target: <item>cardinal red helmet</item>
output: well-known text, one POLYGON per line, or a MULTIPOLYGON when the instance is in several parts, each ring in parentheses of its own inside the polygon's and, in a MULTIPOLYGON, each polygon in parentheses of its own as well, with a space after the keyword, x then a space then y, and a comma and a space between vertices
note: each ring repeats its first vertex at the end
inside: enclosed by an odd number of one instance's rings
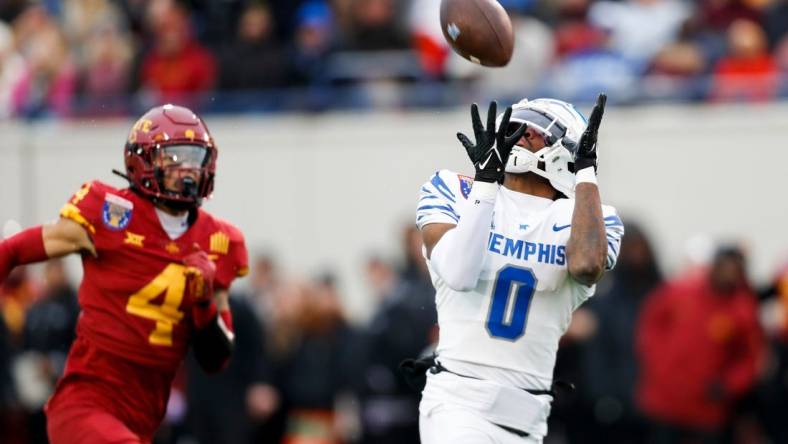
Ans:
POLYGON ((209 197, 213 191, 216 162, 218 151, 213 139, 202 119, 189 109, 176 105, 169 104, 153 108, 143 115, 132 127, 124 151, 126 174, 134 189, 155 201, 162 202, 174 208, 193 208, 199 206, 204 198, 209 197), (182 184, 180 191, 166 188, 164 184, 165 170, 186 170, 198 172, 199 182, 195 184, 190 178, 191 184, 182 184))

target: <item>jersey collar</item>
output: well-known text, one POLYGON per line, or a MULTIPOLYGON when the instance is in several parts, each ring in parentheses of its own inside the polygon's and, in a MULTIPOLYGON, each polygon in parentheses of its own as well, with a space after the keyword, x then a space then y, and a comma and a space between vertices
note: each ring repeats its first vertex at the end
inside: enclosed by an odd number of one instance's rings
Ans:
POLYGON ((501 192, 508 200, 512 200, 518 205, 525 205, 531 208, 539 209, 543 209, 547 208, 555 202, 551 199, 531 195, 511 190, 502 185, 500 188, 501 192))

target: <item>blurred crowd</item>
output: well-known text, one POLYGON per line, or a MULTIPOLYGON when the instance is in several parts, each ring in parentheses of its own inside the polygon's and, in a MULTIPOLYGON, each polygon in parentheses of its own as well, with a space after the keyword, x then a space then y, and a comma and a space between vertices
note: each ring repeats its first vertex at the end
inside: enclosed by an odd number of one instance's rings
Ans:
POLYGON ((128 114, 168 100, 206 111, 320 110, 341 107, 400 106, 444 106, 461 104, 476 91, 507 98, 548 94, 572 101, 590 99, 602 88, 617 102, 652 100, 762 101, 788 96, 788 0, 500 0, 512 17, 517 41, 511 65, 503 69, 480 68, 452 54, 442 35, 438 18, 440 0, 1 0, 0 5, 0 117, 97 116, 128 114))
MULTIPOLYGON (((664 277, 647 234, 630 220, 616 268, 600 281, 596 296, 577 311, 560 347, 555 379, 572 383, 576 388, 560 390, 553 406, 548 443, 788 443, 788 425, 783 417, 788 408, 788 265, 761 289, 748 280, 746 251, 735 244, 704 250, 669 279, 664 277)), ((373 254, 366 258, 363 272, 375 312, 364 323, 351 322, 343 312, 341 286, 330 272, 305 279, 281 269, 272 255, 258 255, 253 261, 249 280, 230 297, 237 338, 236 352, 224 373, 206 376, 189 356, 172 388, 166 417, 155 444, 238 444, 261 443, 306 444, 391 444, 418 443, 418 394, 409 388, 397 368, 402 359, 428 354, 438 337, 433 289, 421 253, 420 234, 414 226, 403 229, 400 261, 373 254)), ((46 444, 43 407, 63 366, 79 312, 74 287, 59 260, 46 263, 40 279, 19 268, 0 290, 0 442, 11 444, 46 444)))

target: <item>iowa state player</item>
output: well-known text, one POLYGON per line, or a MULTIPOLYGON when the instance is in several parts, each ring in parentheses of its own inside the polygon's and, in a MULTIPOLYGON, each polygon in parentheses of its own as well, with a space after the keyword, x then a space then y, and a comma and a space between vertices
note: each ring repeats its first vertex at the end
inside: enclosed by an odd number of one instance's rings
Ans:
POLYGON ((117 189, 98 181, 88 182, 63 206, 57 223, 30 228, 0 243, 0 284, 14 266, 81 252, 85 274, 78 294, 82 310, 77 329, 77 338, 70 351, 65 372, 47 406, 48 432, 51 444, 102 443, 149 443, 165 412, 171 381, 189 346, 193 345, 196 357, 206 372, 221 370, 232 352, 233 337, 227 290, 233 280, 247 272, 247 254, 242 234, 233 226, 199 209, 201 202, 213 192, 217 148, 203 121, 189 109, 167 105, 150 110, 134 124, 123 152, 129 188, 117 189))

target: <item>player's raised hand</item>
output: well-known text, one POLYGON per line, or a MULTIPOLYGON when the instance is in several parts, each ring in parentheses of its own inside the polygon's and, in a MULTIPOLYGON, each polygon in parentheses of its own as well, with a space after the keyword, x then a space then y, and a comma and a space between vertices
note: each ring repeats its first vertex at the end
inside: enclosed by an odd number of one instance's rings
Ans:
POLYGON ((526 128, 522 127, 507 137, 506 132, 512 111, 510 106, 506 109, 500 127, 502 131, 496 131, 496 120, 497 104, 494 100, 489 107, 486 127, 482 125, 477 104, 472 104, 471 109, 472 122, 476 144, 472 143, 468 137, 461 133, 457 133, 457 138, 465 148, 468 155, 476 170, 475 180, 489 183, 502 182, 504 175, 504 169, 512 148, 522 136, 526 128))
POLYGON ((604 112, 607 97, 605 93, 600 93, 590 116, 587 127, 581 137, 575 157, 575 171, 579 171, 592 166, 596 172, 597 166, 597 144, 598 132, 604 112))
POLYGON ((198 305, 209 305, 213 299, 213 286, 216 270, 216 266, 205 251, 201 250, 198 245, 194 244, 195 251, 184 258, 183 262, 186 267, 187 288, 194 298, 198 305))

